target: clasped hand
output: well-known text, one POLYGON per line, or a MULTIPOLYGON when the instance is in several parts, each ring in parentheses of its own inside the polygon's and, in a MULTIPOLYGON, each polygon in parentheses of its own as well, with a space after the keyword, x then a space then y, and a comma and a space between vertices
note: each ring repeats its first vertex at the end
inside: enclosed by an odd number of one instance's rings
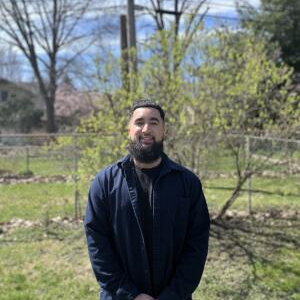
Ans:
POLYGON ((159 300, 157 299, 156 299, 149 295, 145 294, 140 294, 135 298, 133 299, 136 300, 159 300))

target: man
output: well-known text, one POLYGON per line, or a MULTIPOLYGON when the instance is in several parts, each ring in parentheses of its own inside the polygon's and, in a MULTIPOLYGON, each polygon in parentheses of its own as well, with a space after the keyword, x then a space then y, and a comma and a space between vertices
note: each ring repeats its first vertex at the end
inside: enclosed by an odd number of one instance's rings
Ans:
POLYGON ((151 101, 144 100, 135 103, 131 110, 128 133, 129 137, 129 155, 98 173, 91 186, 90 190, 85 219, 85 226, 90 259, 97 280, 101 287, 100 300, 123 300, 127 299, 142 300, 189 300, 200 281, 207 255, 209 231, 209 215, 199 179, 192 172, 169 159, 163 151, 163 142, 165 135, 164 111, 160 106, 151 101))

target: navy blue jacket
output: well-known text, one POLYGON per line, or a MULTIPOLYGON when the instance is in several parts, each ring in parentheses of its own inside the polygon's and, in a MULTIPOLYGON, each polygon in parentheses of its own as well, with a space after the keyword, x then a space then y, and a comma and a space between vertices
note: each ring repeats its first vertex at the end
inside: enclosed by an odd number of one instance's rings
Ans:
POLYGON ((161 172, 153 187, 153 265, 149 266, 143 233, 142 232, 136 185, 131 171, 132 165, 128 156, 98 173, 91 185, 85 218, 85 228, 90 259, 97 280, 101 287, 101 300, 117 300, 134 299, 139 293, 145 293, 162 300, 184 300, 191 299, 191 295, 198 285, 202 275, 207 255, 210 221, 207 207, 200 181, 192 172, 172 161, 164 153, 161 172), (153 278, 151 284, 150 267, 153 272, 153 278))

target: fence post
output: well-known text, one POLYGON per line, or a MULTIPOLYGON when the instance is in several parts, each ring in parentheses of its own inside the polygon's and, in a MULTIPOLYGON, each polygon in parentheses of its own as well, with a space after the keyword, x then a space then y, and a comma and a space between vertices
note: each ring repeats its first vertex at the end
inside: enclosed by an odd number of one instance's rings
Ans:
POLYGON ((73 135, 74 147, 74 153, 73 157, 74 161, 74 178, 73 176, 74 184, 74 214, 75 220, 79 220, 80 217, 81 219, 81 215, 80 200, 78 186, 78 155, 77 150, 78 152, 77 141, 77 137, 74 133, 73 135))
MULTIPOLYGON (((247 180, 248 194, 248 212, 250 216, 252 213, 252 177, 251 174, 247 180)), ((245 150, 246 158, 246 169, 249 169, 246 171, 250 172, 251 171, 250 168, 251 163, 250 160, 251 159, 250 156, 250 137, 248 136, 246 136, 245 150)))
POLYGON ((29 174, 30 168, 30 159, 29 146, 27 146, 25 147, 26 151, 26 174, 29 174))
POLYGON ((286 147, 287 155, 286 155, 288 162, 287 160, 288 173, 290 176, 293 172, 292 167, 292 151, 290 151, 289 142, 290 141, 286 141, 286 147))

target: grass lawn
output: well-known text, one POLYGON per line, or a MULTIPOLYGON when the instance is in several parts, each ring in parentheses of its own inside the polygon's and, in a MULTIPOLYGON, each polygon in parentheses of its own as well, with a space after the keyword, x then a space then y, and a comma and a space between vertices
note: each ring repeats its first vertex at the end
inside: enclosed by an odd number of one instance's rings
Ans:
POLYGON ((0 255, 1 259, 0 268, 0 280, 1 300, 8 300, 25 299, 31 300, 38 299, 42 300, 63 299, 97 299, 97 287, 88 260, 82 228, 80 227, 71 228, 53 227, 46 230, 42 228, 19 229, 11 233, 0 235, 0 255))
POLYGON ((300 300, 300 257, 299 252, 300 224, 299 220, 293 219, 285 220, 273 218, 254 220, 249 218, 247 219, 234 219, 218 224, 212 224, 209 254, 205 272, 201 283, 197 290, 195 299, 203 300, 216 299, 243 299, 256 300, 264 299, 273 300, 278 299, 300 300))
MULTIPOLYGON (((252 180, 252 205, 253 211, 284 210, 295 210, 300 208, 300 178, 296 176, 287 176, 284 178, 274 178, 254 177, 252 180)), ((210 179, 204 182, 204 192, 206 196, 210 210, 215 211, 219 209, 222 204, 229 198, 235 186, 236 180, 231 178, 219 178, 217 179, 210 179)), ((249 195, 247 189, 248 188, 247 183, 243 186, 243 191, 232 207, 232 209, 247 211, 249 195)))
MULTIPOLYGON (((300 257, 297 248, 299 244, 299 220, 286 220, 270 219, 254 222, 250 219, 229 221, 223 224, 213 224, 211 234, 209 255, 202 281, 194 295, 194 300, 224 300, 237 299, 255 300, 266 299, 270 300, 281 299, 300 300, 300 257)), ((1 299, 6 300, 26 299, 35 300, 61 299, 66 300, 97 299, 98 287, 91 269, 87 253, 82 224, 64 225, 51 224, 47 227, 19 228, 0 234, 0 278, 1 299)))
MULTIPOLYGON (((53 182, 51 183, 20 183, 8 185, 0 185, 0 222, 6 222, 14 218, 18 218, 34 220, 58 216, 64 217, 74 215, 74 186, 72 182, 66 183, 53 182)), ((284 178, 258 178, 254 177, 252 181, 252 206, 254 211, 283 210, 292 210, 299 209, 300 205, 300 180, 295 176, 291 176, 284 178)), ((228 198, 233 191, 235 180, 230 178, 219 178, 205 181, 203 185, 208 204, 210 211, 217 211, 228 198)), ((248 192, 246 191, 247 185, 245 184, 243 192, 236 201, 232 208, 236 210, 247 211, 248 207, 248 192)), ((86 187, 86 191, 82 192, 81 201, 81 207, 83 211, 85 206, 88 187, 86 187)))
POLYGON ((14 218, 19 218, 31 220, 38 220, 50 217, 60 216, 62 217, 74 215, 74 192, 72 184, 64 183, 33 183, 29 184, 23 183, 17 183, 19 184, 0 185, 0 222, 6 222, 14 218))
POLYGON ((35 157, 30 157, 28 162, 26 158, 26 154, 20 155, 10 158, 0 157, 0 170, 2 173, 6 172, 16 174, 22 174, 28 171, 32 172, 35 175, 45 176, 64 175, 71 174, 74 169, 74 162, 72 158, 60 156, 52 157, 43 156, 35 157))
MULTIPOLYGON (((300 222, 295 215, 282 219, 274 217, 262 218, 244 218, 238 217, 221 222, 214 223, 211 230, 210 249, 206 268, 201 283, 195 293, 193 300, 275 300, 279 299, 300 300, 300 222)), ((0 300, 41 300, 60 299, 65 300, 98 299, 98 287, 91 269, 86 248, 82 224, 58 224, 42 222, 38 226, 27 228, 20 227, 6 231, 4 225, 0 225, 0 300)), ((72 183, 54 183, 19 183, 8 185, 0 185, 0 222, 6 222, 14 218, 20 218, 28 220, 43 220, 58 216, 74 216, 74 188, 72 183)), ((254 211, 259 212, 274 210, 300 210, 300 183, 298 177, 291 176, 283 178, 252 178, 252 198, 254 211)), ((234 187, 235 179, 219 178, 204 181, 204 190, 211 212, 218 210, 229 196, 234 187)), ((245 211, 247 207, 248 195, 245 190, 234 204, 233 209, 245 211)), ((86 198, 84 194, 82 205, 84 209, 86 198)))

